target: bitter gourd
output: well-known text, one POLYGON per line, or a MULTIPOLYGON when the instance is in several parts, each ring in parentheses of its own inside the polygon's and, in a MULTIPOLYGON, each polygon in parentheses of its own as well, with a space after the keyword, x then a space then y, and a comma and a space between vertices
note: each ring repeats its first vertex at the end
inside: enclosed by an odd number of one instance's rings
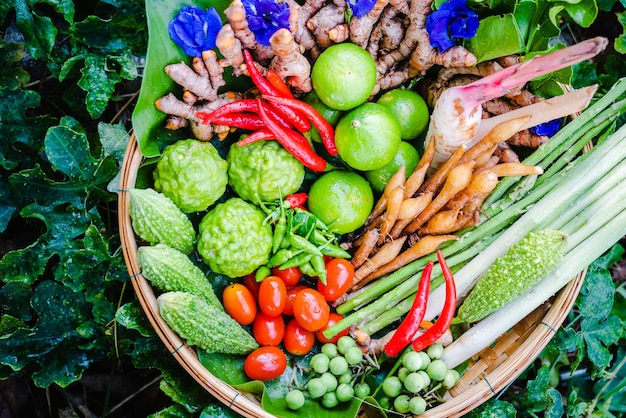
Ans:
POLYGON ((175 204, 171 199, 153 189, 138 189, 134 188, 129 190, 130 202, 129 213, 135 233, 142 239, 153 245, 163 243, 186 254, 191 253, 194 249, 196 233, 190 220, 175 204))
POLYGON ((505 254, 497 259, 480 278, 459 309, 458 318, 467 322, 475 322, 487 316, 523 294, 536 284, 555 268, 564 255, 566 247, 568 235, 561 231, 545 229, 540 231, 530 233, 521 240, 509 248, 505 254))
POLYGON ((143 246, 138 249, 137 253, 143 276, 151 282, 154 286, 163 291, 181 291, 188 292, 201 297, 209 304, 218 307, 222 307, 210 282, 201 269, 192 262, 188 256, 177 250, 162 244, 158 244, 154 246, 143 246))
POLYGON ((156 299, 160 314, 166 323, 182 338, 186 340, 188 344, 201 348, 211 353, 238 354, 246 354, 258 348, 258 344, 252 336, 248 333, 222 309, 206 303, 204 299, 195 295, 185 292, 168 292, 161 295, 156 299))

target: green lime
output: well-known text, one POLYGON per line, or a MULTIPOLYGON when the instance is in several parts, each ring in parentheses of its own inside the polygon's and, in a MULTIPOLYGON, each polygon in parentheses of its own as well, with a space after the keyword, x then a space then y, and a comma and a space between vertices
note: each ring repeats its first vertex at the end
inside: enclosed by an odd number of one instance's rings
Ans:
POLYGON ((331 108, 339 110, 347 110, 355 108, 366 101, 372 93, 376 83, 377 75, 376 65, 369 53, 357 45, 350 43, 342 43, 331 46, 322 52, 314 63, 311 73, 311 77, 314 90, 322 101, 331 108))
POLYGON ((382 192, 390 178, 394 175, 401 166, 405 166, 407 179, 417 166, 420 157, 418 151, 410 144, 408 142, 402 141, 399 146, 398 150, 392 160, 384 166, 377 169, 364 172, 364 176, 370 183, 373 189, 378 192, 382 192))
POLYGON ((351 111, 340 120, 335 129, 335 140, 338 152, 341 158, 352 168, 363 171, 373 170, 384 166, 392 160, 398 149, 401 139, 401 128, 393 113, 386 107, 376 103, 368 102, 351 111))
POLYGON ((362 226, 373 208, 373 192, 368 182, 358 174, 350 171, 339 170, 329 172, 318 178, 310 188, 308 200, 309 210, 322 221, 327 224, 332 231, 341 234, 351 232, 362 226))
POLYGON ((429 110, 425 101, 420 95, 410 90, 398 88, 384 93, 376 102, 389 108, 399 121, 402 132, 401 139, 413 139, 419 136, 426 128, 429 122, 429 110))
MULTIPOLYGON (((325 120, 329 122, 333 127, 337 124, 344 112, 339 110, 333 109, 328 106, 322 102, 314 90, 312 90, 305 95, 302 100, 307 103, 313 107, 323 116, 325 120)), ((311 139, 316 142, 321 142, 321 137, 318 130, 312 126, 310 131, 311 139)))

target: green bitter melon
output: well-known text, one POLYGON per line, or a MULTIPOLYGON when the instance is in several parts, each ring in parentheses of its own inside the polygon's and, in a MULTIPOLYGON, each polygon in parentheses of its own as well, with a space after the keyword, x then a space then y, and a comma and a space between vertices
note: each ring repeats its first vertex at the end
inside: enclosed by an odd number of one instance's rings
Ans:
POLYGON ((480 278, 459 309, 458 318, 466 322, 476 322, 499 309, 523 294, 535 285, 555 268, 565 253, 568 235, 561 231, 546 229, 530 233, 521 240, 509 248, 505 254, 497 259, 480 278))
POLYGON ((153 189, 139 189, 133 188, 129 190, 130 202, 129 213, 134 231, 139 237, 152 245, 163 243, 186 254, 191 253, 194 249, 196 238, 196 233, 190 220, 174 203, 171 199, 153 189))
POLYGON ((206 303, 204 299, 186 292, 168 292, 161 295, 156 299, 160 314, 166 323, 182 338, 190 345, 196 346, 210 353, 239 354, 246 354, 258 348, 258 344, 252 336, 248 333, 222 309, 206 303))
POLYGON ((151 282, 154 286, 163 291, 181 291, 188 292, 201 297, 209 304, 221 308, 221 305, 210 282, 201 269, 192 262, 188 256, 177 250, 162 244, 158 244, 154 246, 143 246, 138 249, 137 253, 143 276, 151 282))

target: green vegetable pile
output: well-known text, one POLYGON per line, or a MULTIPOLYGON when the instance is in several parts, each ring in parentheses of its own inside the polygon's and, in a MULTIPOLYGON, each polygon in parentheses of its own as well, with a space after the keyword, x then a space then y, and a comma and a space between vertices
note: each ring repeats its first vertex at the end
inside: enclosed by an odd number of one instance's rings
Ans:
MULTIPOLYGON (((232 412, 200 387, 176 362, 159 340, 133 295, 122 257, 117 226, 117 192, 117 176, 132 129, 140 136, 144 152, 154 158, 168 144, 184 138, 160 128, 162 115, 153 109, 154 99, 174 87, 162 70, 165 63, 186 58, 166 41, 147 46, 148 29, 151 39, 161 39, 172 13, 184 4, 178 0, 119 1, 109 0, 20 2, 11 0, 0 5, 0 292, 0 400, 19 392, 14 408, 20 416, 44 416, 81 411, 98 416, 235 416, 232 412), (155 87, 138 91, 141 80, 155 87), (130 112, 134 109, 137 117, 131 127, 130 112)), ((539 358, 504 392, 468 416, 619 416, 625 414, 626 344, 626 286, 621 268, 624 257, 620 244, 591 266, 572 313, 539 358)), ((581 38, 607 27, 616 33, 613 53, 600 63, 583 63, 573 70, 571 81, 574 87, 598 82, 602 93, 626 73, 621 55, 626 49, 623 31, 626 21, 623 4, 615 1, 546 2, 538 1, 469 2, 485 14, 501 12, 500 16, 486 19, 471 49, 486 60, 491 53, 543 51, 548 40, 563 35, 581 38)), ((240 363, 228 356, 201 352, 201 360, 217 376, 244 390, 261 392, 264 388, 244 382, 240 363)), ((145 188, 153 179, 145 174, 155 161, 149 159, 139 172, 138 186, 145 188)), ((299 409, 299 416, 319 416, 321 409, 299 409)), ((215 292, 227 285, 222 277, 214 277, 215 292)), ((211 3, 222 11, 228 2, 216 0, 211 3)), ((268 411, 273 407, 267 396, 263 399, 268 411)), ((210 2, 203 0, 195 4, 205 8, 210 2)), ((283 388, 280 382, 265 393, 283 388)), ((346 416, 357 411, 348 406, 346 416)), ((222 159, 227 155, 217 146, 222 159)))

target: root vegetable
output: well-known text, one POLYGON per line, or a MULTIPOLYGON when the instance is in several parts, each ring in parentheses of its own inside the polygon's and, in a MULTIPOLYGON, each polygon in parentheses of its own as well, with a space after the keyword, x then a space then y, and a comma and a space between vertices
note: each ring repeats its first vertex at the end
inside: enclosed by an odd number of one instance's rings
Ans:
POLYGON ((405 197, 408 198, 412 197, 419 189, 423 183, 431 162, 434 155, 434 143, 429 143, 426 148, 417 166, 405 183, 405 197))
POLYGON ((380 235, 378 245, 382 244, 389 235, 399 216, 402 207, 404 192, 404 186, 397 186, 390 194, 388 198, 388 203, 380 230, 380 235))
POLYGON ((330 30, 343 23, 345 19, 346 6, 333 4, 332 3, 323 7, 308 20, 306 24, 308 29, 312 32, 318 46, 323 49, 327 48, 335 43, 329 36, 330 30))
POLYGON ((420 239, 413 245, 393 259, 392 261, 380 267, 360 281, 361 286, 396 270, 417 259, 433 252, 442 244, 448 241, 459 239, 456 235, 434 235, 430 236, 426 236, 420 239))
POLYGON ((310 75, 311 71, 311 66, 309 62, 302 54, 299 47, 292 34, 289 30, 284 28, 276 31, 270 40, 275 56, 271 62, 269 68, 274 71, 293 88, 301 93, 309 92, 312 88, 310 75))
POLYGON ((368 258, 372 251, 375 247, 378 241, 379 235, 380 235, 378 229, 370 229, 363 234, 362 241, 356 252, 354 254, 351 260, 351 263, 355 269, 358 269, 368 258))
POLYGON ((382 246, 380 250, 373 257, 369 259, 359 268, 355 271, 352 289, 354 290, 364 285, 370 281, 365 278, 375 273, 380 268, 383 266, 389 265, 400 253, 407 237, 402 237, 397 240, 389 242, 382 246))
POLYGON ((473 161, 456 166, 451 170, 441 190, 427 207, 405 228, 405 232, 410 233, 414 232, 439 210, 457 193, 464 189, 470 182, 473 169, 475 163, 473 161))
POLYGON ((366 48, 369 39, 374 26, 379 19, 385 7, 389 4, 389 0, 377 0, 370 11, 361 17, 352 17, 349 24, 349 33, 350 41, 355 44, 360 46, 362 48, 366 48))
POLYGON ((257 61, 265 61, 271 59, 273 56, 272 47, 258 43, 254 34, 249 27, 244 6, 241 0, 233 0, 225 10, 224 13, 233 30, 234 36, 240 41, 242 48, 250 50, 257 61))
POLYGON ((243 53, 242 54, 243 48, 241 42, 235 35, 231 25, 227 23, 228 24, 223 25, 216 38, 216 46, 222 55, 224 57, 220 60, 220 64, 223 68, 229 66, 233 68, 233 75, 238 76, 242 74, 242 66, 244 62, 243 53))

